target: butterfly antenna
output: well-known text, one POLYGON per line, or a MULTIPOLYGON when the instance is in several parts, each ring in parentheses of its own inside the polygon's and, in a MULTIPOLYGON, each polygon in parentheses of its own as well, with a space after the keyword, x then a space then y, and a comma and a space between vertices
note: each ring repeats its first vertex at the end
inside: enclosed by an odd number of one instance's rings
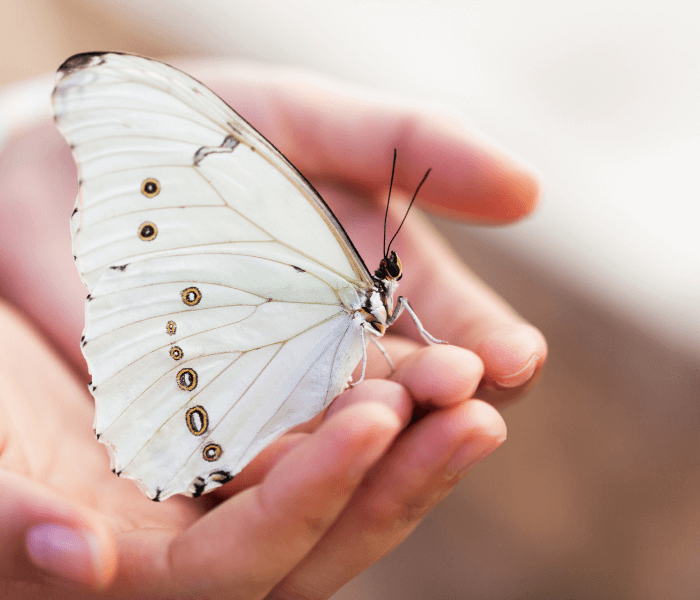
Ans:
POLYGON ((396 232, 389 243, 385 255, 386 256, 388 255, 391 245, 398 234, 405 221, 412 206, 416 198, 419 191, 426 180, 428 176, 432 169, 429 168, 418 185, 414 194, 411 200, 404 216, 396 232))
POLYGON ((389 192, 387 202, 385 215, 384 226, 384 231, 383 246, 384 256, 387 257, 386 242, 386 234, 387 222, 389 207, 391 193, 393 184, 397 154, 396 148, 394 148, 393 158, 392 169, 389 192))

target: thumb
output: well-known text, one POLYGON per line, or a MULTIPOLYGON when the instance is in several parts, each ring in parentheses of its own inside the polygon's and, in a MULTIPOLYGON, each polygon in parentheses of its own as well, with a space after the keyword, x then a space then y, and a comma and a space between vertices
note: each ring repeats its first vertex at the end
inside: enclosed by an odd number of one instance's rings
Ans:
POLYGON ((0 471, 0 579, 20 580, 77 586, 93 590, 104 589, 113 577, 116 566, 116 550, 110 529, 99 517, 80 507, 72 505, 65 497, 47 487, 16 474, 0 471))

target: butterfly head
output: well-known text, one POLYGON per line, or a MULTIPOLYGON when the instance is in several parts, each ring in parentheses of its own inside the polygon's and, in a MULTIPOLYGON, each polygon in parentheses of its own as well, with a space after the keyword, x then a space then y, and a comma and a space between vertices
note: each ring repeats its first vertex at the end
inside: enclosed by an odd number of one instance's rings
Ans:
POLYGON ((391 250, 391 245, 401 229, 414 202, 420 189, 430 173, 431 169, 429 168, 418 185, 408 206, 403 218, 388 245, 386 243, 387 222, 389 213, 389 208, 394 178, 396 162, 396 149, 394 149, 391 177, 384 221, 384 238, 383 243, 384 255, 377 270, 375 272, 374 279, 385 287, 389 300, 393 293, 393 289, 398 286, 398 282, 402 276, 402 269, 401 262, 395 251, 391 250))
POLYGON ((383 281, 396 282, 400 280, 402 276, 402 269, 401 262, 396 252, 392 250, 390 253, 381 260, 379 266, 375 272, 375 278, 383 281))

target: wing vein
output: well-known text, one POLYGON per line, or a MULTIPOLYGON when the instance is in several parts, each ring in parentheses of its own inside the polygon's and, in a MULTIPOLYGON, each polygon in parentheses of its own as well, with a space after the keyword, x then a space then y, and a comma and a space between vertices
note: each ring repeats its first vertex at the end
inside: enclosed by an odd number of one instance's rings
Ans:
MULTIPOLYGON (((287 342, 282 342, 277 350, 261 370, 254 378, 248 386, 224 414, 218 423, 221 423, 237 403, 241 400, 269 366, 282 349, 287 342)), ((164 487, 165 490, 172 480, 179 475, 186 466, 189 461, 201 447, 203 445, 200 443, 197 448, 193 451, 183 463, 183 465, 168 481, 164 487)), ((203 442, 209 439, 218 426, 218 424, 212 427, 205 436, 203 442)))
MULTIPOLYGON (((280 407, 284 405, 297 389, 305 377, 315 365, 317 361, 309 366, 303 373, 294 387, 280 404, 280 407)), ((344 338, 352 324, 351 321, 339 341, 334 354, 334 360, 341 342, 344 338)), ((276 415, 277 411, 262 425, 259 431, 262 431, 276 415)), ((242 453, 243 457, 255 440, 255 437, 242 453)), ((326 394, 323 401, 327 401, 328 395, 329 383, 326 394)), ((327 350, 332 344, 332 339, 326 347, 327 350)))
MULTIPOLYGON (((282 341, 287 341, 328 321, 335 318, 343 313, 340 311, 299 332, 286 340, 279 340, 253 348, 244 351, 240 350, 233 350, 237 352, 247 352, 270 346, 281 342, 282 341)), ((172 345, 170 342, 150 351, 134 360, 117 371, 111 376, 99 383, 99 385, 103 385, 111 379, 119 374, 126 369, 140 360, 156 352, 172 345)), ((239 321, 233 321, 207 329, 202 330, 192 334, 178 338, 178 344, 183 340, 192 338, 202 334, 217 330, 245 320, 254 314, 252 313, 239 321)))
POLYGON ((142 392, 132 399, 129 402, 119 414, 114 419, 101 434, 104 434, 117 422, 130 406, 145 394, 152 388, 174 371, 182 368, 182 365, 192 361, 206 357, 223 355, 228 354, 243 354, 243 352, 235 351, 227 351, 215 353, 207 354, 196 357, 180 362, 173 367, 169 369, 148 386, 142 392))
MULTIPOLYGON (((91 222, 89 226, 94 226, 108 221, 116 217, 123 217, 131 215, 135 215, 141 213, 163 210, 181 209, 186 207, 179 205, 174 205, 172 206, 166 206, 148 207, 141 209, 109 216, 109 217, 91 222)), ((215 205, 197 205, 197 208, 226 208, 221 205, 217 204, 215 205)), ((83 212, 87 212, 97 205, 92 206, 83 210, 83 212)), ((271 241, 269 240, 244 240, 250 242, 254 241, 258 242, 263 241, 271 241)), ((119 197, 117 195, 109 200, 113 200, 119 197)), ((242 243, 240 242, 225 242, 228 243, 242 243)), ((99 248, 105 247, 104 245, 99 248)))
POLYGON ((354 285, 360 287, 364 286, 362 281, 350 278, 317 258, 310 255, 280 240, 268 231, 261 225, 248 218, 230 205, 226 199, 219 191, 205 176, 201 171, 197 170, 200 175, 207 183, 211 188, 222 200, 227 207, 246 220, 261 230, 281 245, 294 251, 303 256, 307 259, 315 263, 354 285))
MULTIPOLYGON (((206 436, 206 440, 209 439, 230 412, 246 395, 254 384, 259 379, 288 341, 327 322, 333 318, 336 316, 330 317, 310 327, 285 341, 281 343, 280 347, 255 377, 251 383, 227 410, 216 425, 213 426, 206 436)), ((202 444, 200 444, 196 450, 190 454, 188 458, 184 463, 182 468, 168 481, 168 484, 184 469, 189 461, 199 449, 202 444)), ((301 380, 315 364, 315 361, 304 373, 300 379, 301 380)), ((282 406, 293 392, 292 391, 279 406, 282 406)), ((298 383, 297 385, 294 389, 298 388, 298 383)))
MULTIPOLYGON (((143 108, 139 108, 137 112, 153 114, 160 116, 162 115, 189 122, 215 133, 224 135, 228 133, 228 130, 210 119, 200 120, 195 119, 183 114, 143 108)), ((67 126, 63 125, 64 130, 68 133, 91 128, 95 126, 103 125, 124 124, 121 120, 115 121, 104 119, 96 119, 82 124, 70 124, 67 126)), ((81 112, 81 116, 94 112, 102 112, 107 110, 111 113, 123 112, 132 113, 136 111, 132 108, 128 107, 111 106, 107 107, 94 106, 84 108, 81 112)), ((195 110, 195 114, 202 115, 201 111, 195 110)))
MULTIPOLYGON (((116 264, 121 264, 123 260, 127 260, 136 256, 160 255, 169 257, 186 256, 190 255, 174 254, 169 253, 187 248, 195 248, 218 245, 222 245, 219 243, 213 243, 211 244, 204 244, 162 251, 155 251, 151 253, 121 258, 117 263, 107 263, 101 267, 103 269, 108 266, 116 264)), ((202 252, 203 255, 215 256, 219 255, 224 256, 243 256, 260 260, 269 261, 289 266, 289 262, 269 257, 259 256, 252 254, 247 254, 243 252, 232 252, 228 253, 214 252, 210 253, 202 252)), ((308 271, 306 272, 328 286, 334 293, 340 302, 343 303, 335 287, 316 273, 308 271)), ((346 281, 348 279, 342 278, 346 281)))
MULTIPOLYGON (((102 334, 90 339, 90 341, 94 341, 119 330, 136 324, 174 315, 180 315, 184 312, 188 314, 191 313, 240 306, 246 306, 253 307, 256 309, 263 304, 248 304, 243 303, 239 304, 225 304, 216 306, 197 308, 190 308, 185 311, 178 311, 154 315, 141 319, 136 320, 116 327, 102 334)), ((245 320, 254 314, 255 310, 252 313, 244 317, 238 321, 232 321, 225 324, 224 327, 245 320)))

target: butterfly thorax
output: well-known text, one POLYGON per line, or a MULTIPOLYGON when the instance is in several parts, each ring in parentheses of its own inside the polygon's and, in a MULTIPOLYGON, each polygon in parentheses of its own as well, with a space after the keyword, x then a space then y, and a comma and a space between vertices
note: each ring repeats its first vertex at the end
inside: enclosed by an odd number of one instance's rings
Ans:
POLYGON ((396 252, 392 251, 381 260, 379 266, 372 277, 374 284, 366 293, 362 305, 363 316, 374 332, 380 335, 384 335, 388 322, 393 313, 394 307, 393 297, 402 273, 400 260, 396 252))

